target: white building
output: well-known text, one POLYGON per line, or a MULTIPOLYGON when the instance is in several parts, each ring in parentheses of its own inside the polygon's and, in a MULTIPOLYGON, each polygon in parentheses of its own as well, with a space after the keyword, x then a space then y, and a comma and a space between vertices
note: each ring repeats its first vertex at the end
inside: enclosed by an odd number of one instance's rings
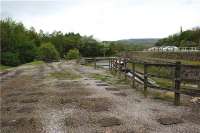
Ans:
POLYGON ((175 46, 167 46, 162 49, 163 51, 174 52, 179 51, 179 48, 175 46))

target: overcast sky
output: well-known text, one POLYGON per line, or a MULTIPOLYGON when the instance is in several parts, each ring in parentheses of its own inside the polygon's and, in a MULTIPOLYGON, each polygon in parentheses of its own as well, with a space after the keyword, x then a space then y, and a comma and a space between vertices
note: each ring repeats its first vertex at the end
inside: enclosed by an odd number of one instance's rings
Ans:
POLYGON ((13 1, 7 0, 1 0, 1 18, 10 17, 15 20, 23 22, 28 29, 32 25, 37 31, 41 29, 46 32, 51 32, 55 30, 59 31, 68 32, 78 32, 82 35, 93 35, 96 39, 103 40, 115 40, 133 38, 161 38, 180 31, 180 27, 182 25, 184 30, 193 28, 194 27, 200 26, 200 0, 62 0, 55 0, 39 0, 31 1, 25 0, 21 1, 17 0, 13 1))

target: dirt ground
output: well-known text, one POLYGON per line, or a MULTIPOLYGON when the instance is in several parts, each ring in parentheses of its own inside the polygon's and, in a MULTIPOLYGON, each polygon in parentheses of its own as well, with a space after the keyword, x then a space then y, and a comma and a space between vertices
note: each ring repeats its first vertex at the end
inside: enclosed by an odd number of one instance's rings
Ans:
POLYGON ((38 65, 23 65, 9 71, 1 75, 1 91, 0 95, 1 109, 1 132, 4 133, 200 133, 200 117, 197 113, 193 112, 191 106, 174 106, 172 102, 170 102, 153 99, 151 97, 145 98, 140 91, 130 88, 129 85, 117 83, 117 79, 110 74, 106 70, 100 69, 95 70, 93 67, 79 65, 73 62, 62 61, 53 63, 38 65), (105 75, 109 78, 109 82, 99 80, 93 76, 94 74, 105 75))

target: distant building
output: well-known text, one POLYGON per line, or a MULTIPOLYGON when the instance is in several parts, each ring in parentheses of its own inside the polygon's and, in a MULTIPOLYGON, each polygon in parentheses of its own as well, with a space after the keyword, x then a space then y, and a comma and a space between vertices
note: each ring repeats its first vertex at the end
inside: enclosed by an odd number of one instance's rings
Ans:
POLYGON ((164 51, 174 52, 179 51, 179 48, 175 46, 167 46, 163 48, 163 52, 164 51))
POLYGON ((152 47, 146 50, 146 51, 157 52, 196 52, 200 51, 200 48, 198 47, 183 47, 169 46, 162 46, 160 47, 152 47))
POLYGON ((159 51, 159 47, 151 47, 153 48, 150 48, 146 51, 159 51))
POLYGON ((148 51, 152 51, 157 52, 155 51, 160 52, 168 52, 166 51, 171 52, 179 51, 179 48, 175 46, 162 46, 160 47, 153 47, 148 49, 148 51))

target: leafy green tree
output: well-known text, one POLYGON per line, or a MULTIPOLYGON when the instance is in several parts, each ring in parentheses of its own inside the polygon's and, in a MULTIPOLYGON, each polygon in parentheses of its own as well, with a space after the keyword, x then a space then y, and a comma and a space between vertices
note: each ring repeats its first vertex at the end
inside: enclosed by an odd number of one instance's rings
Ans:
POLYGON ((172 35, 169 36, 169 37, 161 39, 156 43, 156 46, 169 46, 169 45, 181 47, 200 47, 200 28, 198 27, 195 28, 191 30, 187 30, 182 32, 183 33, 179 33, 172 35))
POLYGON ((20 62, 23 64, 24 63, 30 62, 34 60, 36 56, 37 53, 36 52, 37 47, 36 46, 31 40, 30 42, 26 42, 22 44, 18 47, 19 55, 20 62))
POLYGON ((79 50, 77 49, 73 49, 69 50, 69 51, 66 56, 66 59, 78 59, 80 56, 79 50))
POLYGON ((47 62, 56 61, 60 60, 59 59, 59 54, 58 52, 52 43, 48 42, 50 43, 44 43, 40 45, 42 46, 40 46, 38 51, 39 59, 40 59, 47 62))
POLYGON ((16 66, 20 64, 21 62, 20 61, 19 54, 18 53, 6 52, 2 52, 1 55, 1 63, 8 66, 16 66))

